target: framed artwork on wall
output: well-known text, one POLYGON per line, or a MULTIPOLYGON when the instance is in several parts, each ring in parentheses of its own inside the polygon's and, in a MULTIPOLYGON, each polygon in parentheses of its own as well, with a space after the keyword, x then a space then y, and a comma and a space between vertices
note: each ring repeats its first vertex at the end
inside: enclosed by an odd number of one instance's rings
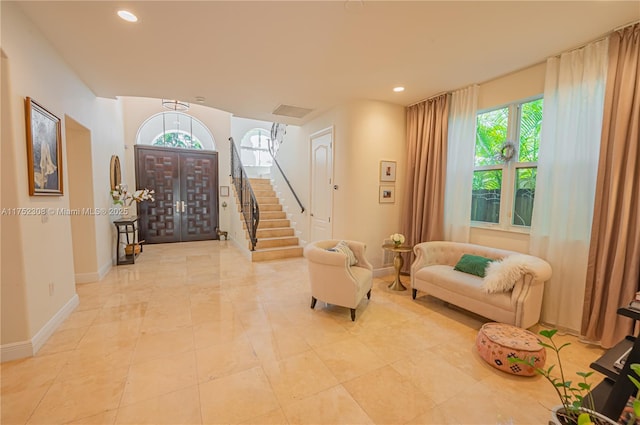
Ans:
POLYGON ((29 189, 29 195, 63 195, 63 182, 61 130, 61 120, 28 96, 25 100, 26 129, 27 141, 27 150, 29 189))
POLYGON ((396 182, 396 161, 380 161, 380 181, 391 182, 396 182))
POLYGON ((379 203, 395 203, 395 186, 391 185, 380 185, 379 190, 379 203))

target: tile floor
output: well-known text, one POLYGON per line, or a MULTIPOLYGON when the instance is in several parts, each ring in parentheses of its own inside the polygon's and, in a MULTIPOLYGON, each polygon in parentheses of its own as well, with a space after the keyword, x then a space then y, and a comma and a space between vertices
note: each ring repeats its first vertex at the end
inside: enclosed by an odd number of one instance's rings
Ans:
MULTIPOLYGON (((136 265, 114 267, 103 281, 76 286, 81 303, 35 357, 1 364, 1 424, 9 424, 485 424, 546 424, 551 406, 557 404, 549 384, 540 378, 514 377, 491 368, 480 359, 474 349, 475 335, 484 321, 427 296, 411 301, 410 291, 392 292, 386 288, 392 277, 375 279, 371 299, 359 305, 356 322, 351 322, 348 309, 319 304, 311 311, 305 259, 292 259, 250 264, 230 242, 213 241, 146 246, 136 265)), ((573 337, 564 336, 560 339, 574 343, 565 352, 567 370, 588 370, 588 364, 602 353, 600 349, 579 344, 573 337)), ((593 375, 594 384, 602 377, 593 375)))

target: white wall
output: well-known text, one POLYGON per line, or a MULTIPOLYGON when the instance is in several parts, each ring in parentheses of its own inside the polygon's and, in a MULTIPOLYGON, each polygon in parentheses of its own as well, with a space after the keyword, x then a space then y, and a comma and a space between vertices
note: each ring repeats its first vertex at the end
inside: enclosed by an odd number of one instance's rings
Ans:
MULTIPOLYGON (((102 192, 108 197, 109 187, 108 171, 109 157, 104 160, 95 156, 106 150, 117 151, 117 146, 122 144, 122 128, 117 102, 113 100, 98 99, 68 67, 64 61, 14 3, 3 2, 1 20, 2 51, 6 56, 2 68, 2 193, 11 195, 1 197, 2 208, 69 208, 69 198, 67 192, 62 196, 29 196, 28 191, 24 102, 25 96, 30 96, 63 120, 66 114, 91 132, 96 205, 87 205, 87 209, 102 206, 97 199, 102 192), (104 166, 105 172, 98 171, 104 166)), ((11 231, 2 233, 2 336, 3 360, 7 359, 5 347, 12 344, 37 349, 78 302, 75 287, 70 217, 54 213, 48 215, 2 216, 2 227, 11 231), (55 287, 51 296, 49 289, 51 282, 55 287)), ((95 232, 101 260, 105 258, 111 246, 103 227, 95 232)), ((63 186, 68 188, 68 177, 64 170, 68 160, 66 153, 65 126, 63 122, 62 129, 63 163, 63 186)), ((109 222, 109 217, 96 218, 96 223, 109 222)), ((15 355, 25 355, 23 350, 15 355)))
MULTIPOLYGON (((404 198, 406 153, 405 107, 377 101, 361 100, 336 107, 305 125, 288 136, 279 153, 279 160, 306 207, 309 208, 310 178, 310 135, 333 125, 334 131, 334 182, 339 188, 334 192, 333 223, 333 237, 339 239, 351 239, 365 242, 367 246, 367 256, 375 268, 382 267, 383 250, 381 246, 385 238, 400 229, 401 207, 404 198), (379 167, 382 160, 397 160, 396 199, 395 204, 379 204, 379 167)), ((300 230, 302 239, 309 241, 309 209, 303 214, 290 203, 290 211, 300 230)))

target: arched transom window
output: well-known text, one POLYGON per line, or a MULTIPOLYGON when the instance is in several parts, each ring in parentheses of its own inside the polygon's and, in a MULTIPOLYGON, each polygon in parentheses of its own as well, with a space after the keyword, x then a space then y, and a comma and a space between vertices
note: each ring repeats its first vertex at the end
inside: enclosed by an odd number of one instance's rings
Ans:
POLYGON ((187 114, 180 112, 162 112, 151 117, 144 122, 139 128, 136 141, 137 144, 141 144, 189 149, 208 150, 215 150, 215 142, 213 136, 204 124, 195 118, 187 114))

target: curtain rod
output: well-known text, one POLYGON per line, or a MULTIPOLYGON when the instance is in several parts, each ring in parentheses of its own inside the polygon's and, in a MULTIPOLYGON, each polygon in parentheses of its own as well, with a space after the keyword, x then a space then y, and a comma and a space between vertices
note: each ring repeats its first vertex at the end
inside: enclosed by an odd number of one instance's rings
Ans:
POLYGON ((615 32, 623 29, 634 25, 640 23, 640 20, 636 20, 616 28, 611 31, 611 32, 615 32))
POLYGON ((435 98, 443 95, 453 93, 450 91, 443 91, 427 98, 420 100, 406 106, 407 108, 418 104, 435 98))

